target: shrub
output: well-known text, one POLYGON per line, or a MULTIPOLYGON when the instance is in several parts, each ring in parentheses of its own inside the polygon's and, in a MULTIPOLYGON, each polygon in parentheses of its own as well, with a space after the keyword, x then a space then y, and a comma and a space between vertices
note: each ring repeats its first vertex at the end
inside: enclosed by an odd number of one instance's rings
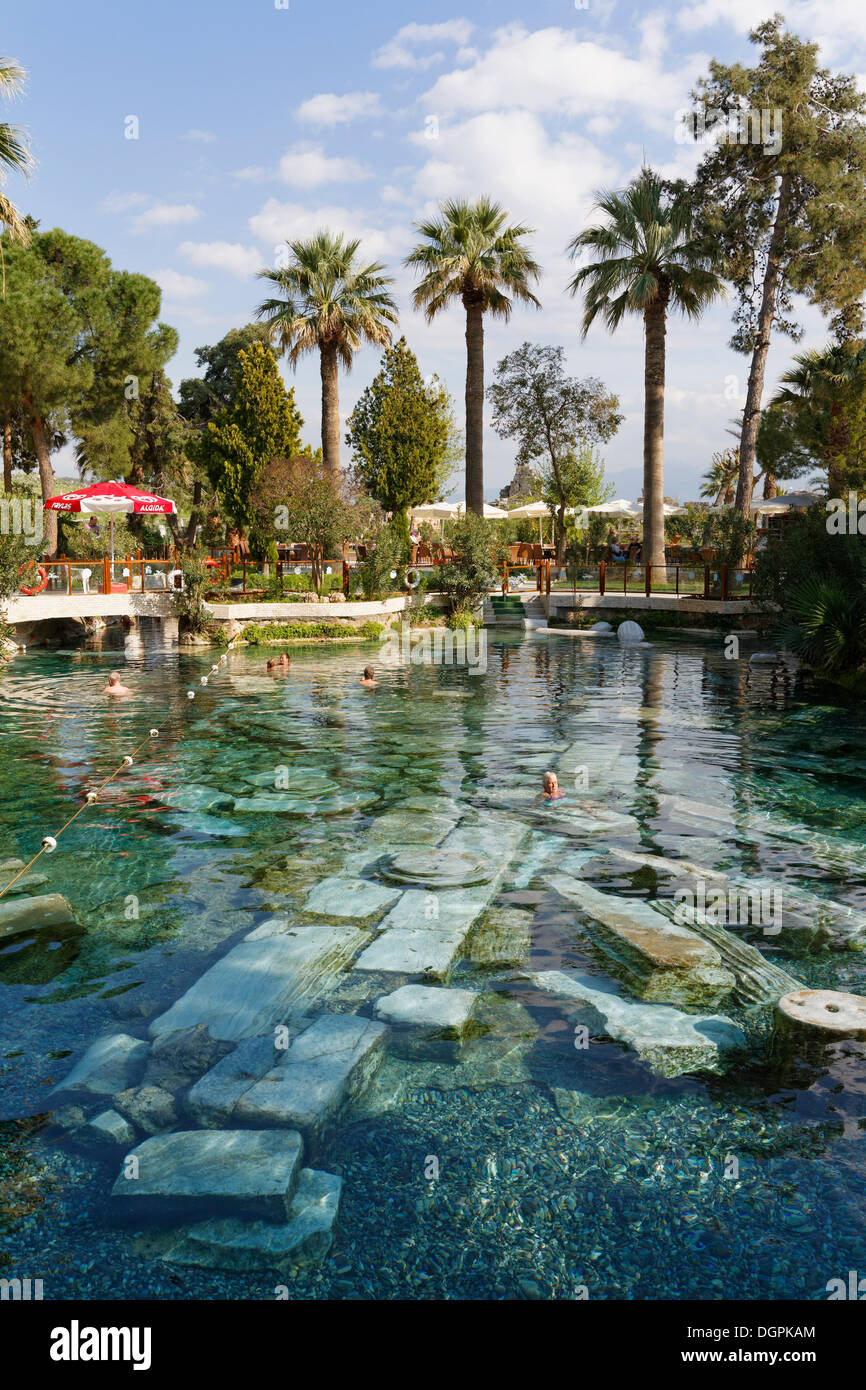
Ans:
POLYGON ((486 522, 472 513, 468 513, 452 525, 451 543, 458 557, 438 569, 435 586, 447 597, 452 615, 474 610, 489 591, 497 587, 500 578, 499 569, 501 545, 489 533, 486 522))
POLYGON ((205 595, 214 591, 225 592, 225 580, 214 578, 213 571, 204 565, 204 557, 182 553, 178 562, 183 588, 172 595, 174 610, 178 617, 181 631, 200 635, 206 628, 210 618, 205 605, 205 595))
POLYGON ((269 623, 252 625, 246 628, 243 635, 246 642, 252 645, 293 640, 320 639, 352 639, 364 641, 378 639, 384 630, 381 624, 370 621, 357 631, 350 626, 334 622, 304 623, 269 623))

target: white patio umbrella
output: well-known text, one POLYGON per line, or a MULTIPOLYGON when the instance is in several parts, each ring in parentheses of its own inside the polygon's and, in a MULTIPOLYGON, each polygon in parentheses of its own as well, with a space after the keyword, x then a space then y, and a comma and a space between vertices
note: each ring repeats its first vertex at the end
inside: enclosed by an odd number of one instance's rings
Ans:
POLYGON ((508 510, 506 514, 509 520, 514 519, 537 519, 539 523, 539 542, 543 544, 543 534, 542 527, 544 519, 549 518, 550 512, 546 504, 540 501, 534 501, 508 510))
POLYGON ((434 503, 424 504, 409 509, 410 516, 420 520, 439 520, 452 519, 457 515, 456 506, 453 502, 438 502, 434 503))
POLYGON ((750 510, 755 513, 771 515, 781 514, 790 510, 805 510, 822 500, 818 495, 807 491, 800 491, 781 495, 773 499, 759 500, 753 500, 750 510))
MULTIPOLYGON (((495 520, 506 519, 511 513, 486 502, 483 505, 483 517, 487 520, 495 520)), ((466 510, 465 503, 458 503, 455 508, 455 516, 460 517, 465 515, 466 510)))

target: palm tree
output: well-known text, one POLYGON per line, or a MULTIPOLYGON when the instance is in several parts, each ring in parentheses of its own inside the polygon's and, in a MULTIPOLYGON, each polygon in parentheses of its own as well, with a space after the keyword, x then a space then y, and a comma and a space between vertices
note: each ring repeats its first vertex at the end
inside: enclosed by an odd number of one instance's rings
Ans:
POLYGON ((794 355, 794 365, 781 376, 782 387, 770 403, 770 407, 784 405, 791 407, 797 416, 804 420, 826 462, 829 494, 836 497, 842 492, 844 461, 851 443, 849 423, 844 410, 855 394, 860 395, 866 390, 866 344, 838 343, 794 355))
POLYGON ((629 312, 643 315, 645 334, 644 505, 644 562, 661 567, 665 566, 663 497, 665 354, 667 315, 672 307, 696 321, 707 304, 722 291, 722 281, 713 269, 713 261, 707 246, 694 233, 691 214, 685 194, 671 193, 656 172, 646 168, 624 191, 598 194, 597 207, 606 217, 604 224, 589 228, 574 238, 567 248, 574 259, 585 250, 596 252, 598 258, 578 271, 568 286, 573 294, 584 292, 583 337, 600 313, 612 333, 629 312))
POLYGON ((386 267, 378 262, 363 266, 356 261, 361 241, 349 241, 324 229, 307 241, 286 242, 292 257, 286 268, 259 271, 259 278, 271 281, 283 293, 281 298, 266 299, 256 311, 295 369, 302 355, 317 349, 320 353, 322 392, 322 446, 324 463, 336 480, 340 473, 339 364, 350 370, 354 356, 364 342, 390 347, 392 339, 390 327, 398 322, 396 304, 387 288, 395 282, 381 273, 386 267))
POLYGON ((710 468, 704 473, 699 496, 708 500, 712 499, 712 505, 732 504, 734 500, 734 492, 739 470, 739 451, 735 448, 729 448, 723 451, 717 451, 712 456, 710 468))
MULTIPOLYGON (((0 121, 0 183, 4 182, 7 172, 26 174, 31 170, 33 162, 29 151, 26 134, 19 127, 0 121)), ((12 202, 0 190, 0 226, 6 229, 11 239, 26 245, 29 239, 29 229, 24 218, 12 202)), ((18 63, 10 59, 0 57, 0 97, 15 98, 22 90, 27 75, 18 63)))
POLYGON ((521 241, 533 231, 523 224, 507 225, 508 212, 485 196, 472 203, 462 199, 440 203, 441 218, 415 224, 423 240, 407 258, 405 264, 423 272, 423 278, 414 293, 414 308, 424 311, 429 322, 454 300, 460 299, 466 312, 467 371, 466 378, 466 508, 482 516, 483 507, 484 312, 509 320, 514 299, 541 306, 529 286, 540 278, 540 268, 521 241))

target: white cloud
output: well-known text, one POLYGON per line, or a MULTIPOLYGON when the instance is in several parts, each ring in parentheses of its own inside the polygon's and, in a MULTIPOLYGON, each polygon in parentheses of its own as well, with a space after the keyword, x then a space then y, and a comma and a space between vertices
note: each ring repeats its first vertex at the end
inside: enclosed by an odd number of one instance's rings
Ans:
POLYGON ((369 215, 343 206, 329 205, 314 207, 300 203, 284 203, 275 198, 270 198, 259 212, 249 219, 249 227, 255 237, 274 251, 285 242, 307 238, 326 227, 334 232, 344 231, 347 235, 361 240, 361 257, 368 259, 391 260, 406 253, 411 239, 411 228, 405 222, 389 227, 373 226, 367 220, 369 215))
POLYGON ((182 274, 171 269, 165 268, 152 272, 152 277, 162 288, 168 300, 187 300, 196 298, 202 294, 210 288, 208 283, 195 277, 182 274))
POLYGON ((269 170, 266 166, 248 166, 234 172, 233 176, 237 179, 245 181, 256 182, 263 181, 274 176, 273 171, 269 170))
POLYGON ((424 98, 425 109, 438 115, 440 120, 451 114, 523 108, 540 115, 595 118, 602 114, 633 122, 636 116, 651 127, 673 130, 675 113, 684 103, 684 95, 707 63, 702 54, 680 59, 667 72, 664 67, 665 35, 663 22, 654 15, 643 23, 640 57, 633 58, 613 47, 580 38, 578 33, 554 27, 529 32, 522 24, 511 24, 496 32, 491 47, 472 66, 442 75, 424 98))
POLYGON ((261 254, 254 247, 246 247, 239 243, 230 243, 225 241, 205 242, 184 241, 178 248, 180 254, 192 264, 198 267, 218 269, 242 277, 249 277, 261 268, 262 262, 261 254))
POLYGON ((208 130, 196 128, 192 128, 184 133, 181 138, 186 141, 201 143, 212 143, 216 141, 216 135, 212 132, 208 130))
POLYGON ((723 23, 740 33, 747 33, 782 9, 785 16, 785 27, 805 40, 819 43, 824 61, 832 60, 849 65, 852 46, 862 54, 866 43, 866 24, 862 0, 790 0, 783 6, 776 0, 690 0, 677 11, 677 23, 684 32, 694 32, 723 23))
POLYGON ((363 164, 353 159, 326 156, 322 147, 308 144, 297 144, 280 159, 279 176, 283 182, 304 188, 312 188, 328 182, 352 182, 366 179, 370 174, 363 164))
POLYGON ((379 94, 373 92, 354 92, 341 95, 326 93, 320 94, 302 103, 296 111, 297 118, 304 122, 325 126, 349 123, 357 119, 379 115, 381 110, 379 94))
POLYGON ((113 194, 104 199, 99 205, 100 212, 111 214, 123 213, 137 207, 141 207, 150 201, 150 196, 139 192, 132 192, 123 194, 113 194))
POLYGON ((137 230, 142 230, 186 224, 196 221, 201 215, 200 210, 191 204, 179 204, 157 203, 135 217, 133 224, 137 230))
POLYGON ((418 54, 414 49, 425 45, 451 42, 465 50, 474 26, 467 20, 459 19, 436 24, 425 24, 411 23, 402 27, 394 37, 373 55, 372 66, 380 68, 397 68, 424 69, 443 59, 444 55, 439 51, 418 54))

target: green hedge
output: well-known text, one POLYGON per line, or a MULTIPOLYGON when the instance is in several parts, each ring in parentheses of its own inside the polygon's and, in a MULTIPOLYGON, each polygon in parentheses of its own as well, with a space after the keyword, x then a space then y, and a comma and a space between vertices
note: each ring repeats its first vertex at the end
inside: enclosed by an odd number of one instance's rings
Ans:
POLYGON ((305 623, 269 623, 257 625, 246 628, 243 634, 244 640, 251 645, 256 645, 274 642, 313 639, 335 639, 376 640, 380 638, 385 629, 383 625, 374 621, 367 621, 359 630, 335 622, 305 623))

